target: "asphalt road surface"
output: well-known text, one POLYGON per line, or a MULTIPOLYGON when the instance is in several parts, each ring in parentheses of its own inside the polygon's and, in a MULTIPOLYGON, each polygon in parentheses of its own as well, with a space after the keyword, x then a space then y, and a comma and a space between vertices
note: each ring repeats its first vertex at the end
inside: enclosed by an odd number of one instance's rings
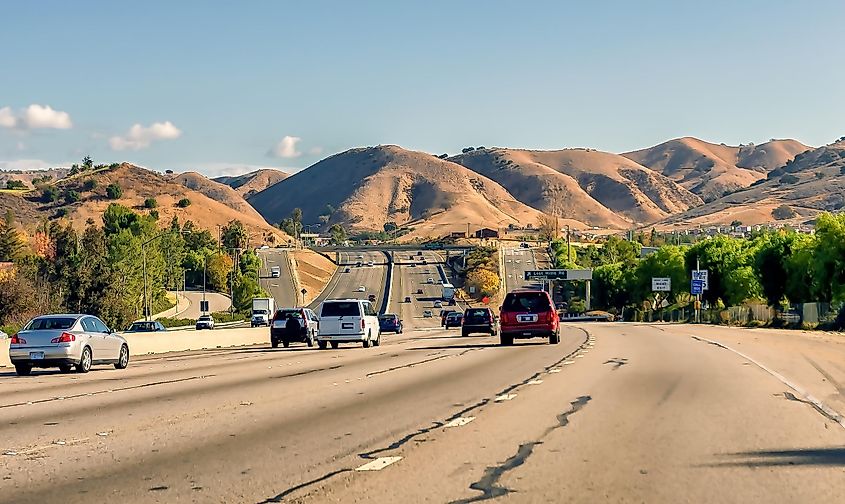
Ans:
POLYGON ((503 248, 506 275, 505 282, 507 291, 526 288, 542 288, 542 281, 526 281, 524 278, 524 272, 528 270, 546 269, 548 265, 544 263, 538 265, 538 260, 536 256, 545 253, 542 251, 536 251, 532 248, 526 249, 516 246, 503 248))
MULTIPOLYGON (((203 298, 203 293, 200 291, 179 291, 180 295, 184 294, 184 297, 191 303, 185 310, 183 305, 180 305, 180 311, 177 318, 196 319, 201 315, 200 308, 200 302, 203 298)), ((205 298, 209 303, 209 312, 229 311, 231 304, 230 297, 216 292, 205 292, 205 298)))
POLYGON ((270 293, 278 307, 289 307, 298 306, 298 299, 287 255, 288 251, 284 249, 270 249, 259 251, 259 256, 262 262, 260 273, 260 282, 262 287, 270 293), (280 277, 276 278, 271 278, 271 268, 277 265, 280 269, 280 277))
MULTIPOLYGON (((364 349, 356 345, 333 350, 252 347, 136 358, 124 372, 100 366, 87 375, 47 373, 15 378, 10 371, 0 372, 0 503, 181 502, 496 502, 840 502, 845 490, 845 428, 831 415, 808 403, 782 380, 805 380, 804 375, 774 375, 740 354, 689 336, 701 330, 688 326, 617 324, 565 326, 560 345, 531 340, 501 348, 490 337, 460 337, 456 332, 422 328, 384 339, 381 347, 364 349)), ((707 337, 732 337, 737 329, 707 328, 707 337)), ((824 362, 828 375, 843 383, 845 371, 824 362)), ((776 363, 780 354, 763 354, 761 365, 776 363)), ((831 385, 819 398, 838 393, 831 385)))
POLYGON ((338 252, 338 269, 319 296, 309 305, 315 310, 324 299, 343 299, 347 298, 366 299, 373 293, 376 297, 376 310, 380 309, 385 285, 387 257, 384 253, 375 251, 353 252, 338 252), (358 290, 361 286, 365 287, 363 293, 358 290), (355 265, 359 262, 363 263, 360 267, 355 265), (373 262, 373 266, 368 266, 368 262, 373 262), (345 272, 348 267, 349 272, 345 272))
POLYGON ((425 329, 440 328, 439 308, 435 307, 435 302, 442 299, 442 290, 441 277, 438 270, 438 266, 444 267, 444 258, 439 252, 429 251, 404 251, 394 253, 394 273, 390 312, 398 314, 406 329, 420 328, 425 329), (423 317, 426 310, 432 313, 432 318, 423 317), (410 303, 405 302, 410 297, 410 303))

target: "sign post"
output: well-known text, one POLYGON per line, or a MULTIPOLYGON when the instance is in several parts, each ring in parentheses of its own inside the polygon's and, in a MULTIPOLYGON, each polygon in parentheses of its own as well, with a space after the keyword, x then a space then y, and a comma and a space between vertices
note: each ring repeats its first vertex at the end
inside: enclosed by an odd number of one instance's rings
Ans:
POLYGON ((698 258, 696 260, 696 269, 692 271, 691 286, 691 294, 696 295, 696 301, 695 305, 696 309, 696 323, 700 323, 701 319, 701 298, 703 291, 708 290, 709 272, 708 270, 702 270, 700 267, 700 262, 698 258))

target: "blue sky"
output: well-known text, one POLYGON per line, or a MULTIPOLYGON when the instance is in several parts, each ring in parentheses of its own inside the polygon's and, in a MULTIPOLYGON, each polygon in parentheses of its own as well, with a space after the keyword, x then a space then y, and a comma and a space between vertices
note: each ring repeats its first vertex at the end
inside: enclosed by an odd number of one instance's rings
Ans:
POLYGON ((127 160, 156 169, 197 170, 214 175, 267 165, 295 171, 349 147, 390 143, 435 153, 455 153, 468 144, 549 149, 584 146, 621 153, 684 135, 733 144, 792 137, 814 146, 845 136, 845 1, 652 1, 554 2, 479 1, 137 2, 34 1, 0 3, 0 168, 69 163, 87 154, 102 162, 127 160))

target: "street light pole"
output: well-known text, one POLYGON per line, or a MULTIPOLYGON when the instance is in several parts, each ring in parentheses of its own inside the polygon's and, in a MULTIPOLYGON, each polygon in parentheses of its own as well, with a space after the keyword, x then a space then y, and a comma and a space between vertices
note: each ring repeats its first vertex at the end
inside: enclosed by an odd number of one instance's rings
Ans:
POLYGON ((149 321, 148 297, 147 288, 147 281, 146 260, 145 245, 149 242, 146 242, 141 245, 142 252, 143 272, 144 285, 143 296, 143 302, 144 320, 149 321))

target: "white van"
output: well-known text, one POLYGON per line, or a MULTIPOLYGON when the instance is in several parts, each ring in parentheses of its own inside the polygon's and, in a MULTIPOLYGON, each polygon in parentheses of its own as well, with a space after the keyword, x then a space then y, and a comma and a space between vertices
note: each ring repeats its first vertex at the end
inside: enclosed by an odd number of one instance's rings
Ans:
POLYGON ((354 299, 325 300, 320 304, 318 316, 320 320, 319 331, 317 338, 318 344, 321 349, 325 349, 329 343, 333 348, 337 348, 339 343, 360 342, 365 349, 372 345, 377 347, 380 343, 380 329, 377 314, 371 302, 367 300, 354 299))

